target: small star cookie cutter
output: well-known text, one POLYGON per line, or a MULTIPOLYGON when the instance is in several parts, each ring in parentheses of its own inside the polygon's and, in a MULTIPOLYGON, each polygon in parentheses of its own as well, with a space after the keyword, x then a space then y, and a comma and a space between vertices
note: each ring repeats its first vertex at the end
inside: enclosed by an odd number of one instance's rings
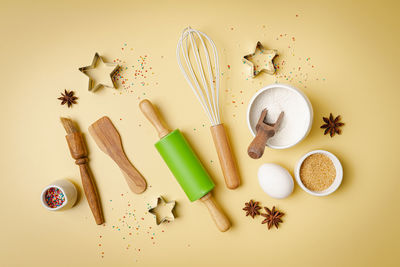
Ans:
POLYGON ((258 41, 255 48, 254 52, 251 54, 245 55, 243 58, 243 63, 244 63, 248 64, 251 68, 251 77, 253 78, 257 76, 260 72, 264 72, 271 75, 275 73, 276 70, 274 65, 273 60, 277 55, 277 50, 273 49, 265 49, 261 43, 262 42, 258 41), (266 56, 265 64, 261 65, 254 65, 257 63, 252 61, 252 58, 256 55, 258 50, 260 54, 262 54, 266 56))
POLYGON ((79 68, 79 70, 87 76, 89 77, 89 81, 88 90, 93 92, 97 90, 102 86, 116 89, 116 86, 114 78, 113 78, 120 66, 118 64, 114 63, 108 63, 104 62, 103 58, 96 52, 92 62, 91 65, 79 68), (110 77, 109 83, 99 83, 88 73, 92 70, 96 69, 98 66, 99 61, 108 67, 113 69, 112 70, 109 74, 109 79, 110 77))
POLYGON ((169 222, 173 222, 175 218, 174 212, 173 211, 176 204, 176 202, 174 201, 166 202, 162 196, 158 196, 156 201, 156 205, 148 209, 149 213, 154 215, 156 219, 156 224, 159 225, 165 221, 169 222), (167 215, 165 215, 165 214, 161 216, 160 211, 157 209, 164 208, 167 206, 169 210, 167 215))

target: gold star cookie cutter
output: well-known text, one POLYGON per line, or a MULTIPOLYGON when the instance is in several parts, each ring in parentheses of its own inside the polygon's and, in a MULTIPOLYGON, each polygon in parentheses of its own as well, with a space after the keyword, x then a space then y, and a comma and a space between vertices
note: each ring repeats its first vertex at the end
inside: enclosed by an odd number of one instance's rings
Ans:
POLYGON ((103 58, 96 52, 92 62, 91 65, 79 68, 79 72, 80 71, 84 74, 89 77, 89 81, 88 90, 91 91, 95 92, 97 90, 101 87, 107 87, 116 89, 116 85, 115 83, 114 76, 118 70, 120 66, 118 64, 114 63, 108 63, 104 62, 103 58), (111 70, 108 75, 109 77, 106 82, 98 82, 95 78, 94 80, 93 76, 89 73, 96 69, 99 65, 99 63, 103 63, 106 67, 111 69, 111 70))
POLYGON ((264 72, 271 75, 275 73, 276 70, 274 64, 273 60, 277 55, 277 50, 273 49, 265 49, 262 44, 258 41, 255 48, 254 52, 251 54, 245 55, 243 58, 243 63, 244 63, 248 64, 251 68, 251 77, 253 78, 257 76, 260 72, 264 72), (255 60, 255 56, 259 56, 257 55, 265 55, 265 59, 261 62, 255 60))
POLYGON ((176 202, 174 201, 166 202, 162 196, 158 196, 156 201, 156 205, 152 207, 149 208, 149 213, 154 215, 156 220, 156 224, 159 225, 164 222, 173 222, 175 218, 174 211, 173 211, 176 204, 176 202))

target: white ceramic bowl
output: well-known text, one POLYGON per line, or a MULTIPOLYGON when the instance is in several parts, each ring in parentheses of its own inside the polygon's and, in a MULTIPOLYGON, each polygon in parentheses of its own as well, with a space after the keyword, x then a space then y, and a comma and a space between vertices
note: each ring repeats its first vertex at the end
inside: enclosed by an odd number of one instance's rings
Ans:
POLYGON ((258 112, 252 112, 257 108, 255 104, 257 101, 261 101, 261 96, 271 89, 276 88, 281 88, 295 93, 303 101, 299 101, 304 105, 305 114, 304 114, 307 126, 304 129, 294 141, 288 144, 279 146, 271 144, 267 142, 267 146, 274 149, 283 149, 291 147, 297 144, 303 140, 307 136, 310 131, 312 126, 313 116, 313 111, 312 106, 309 100, 305 94, 298 89, 289 85, 282 84, 276 83, 277 84, 272 84, 265 87, 259 90, 252 98, 249 103, 247 111, 247 123, 251 133, 255 137, 256 133, 255 127, 259 118, 254 118, 254 113, 261 114, 261 110, 258 112))
POLYGON ((343 178, 343 169, 341 164, 338 158, 333 154, 327 151, 323 150, 314 150, 304 155, 297 163, 295 167, 294 173, 296 181, 301 188, 308 193, 315 196, 325 196, 330 194, 337 190, 341 183, 343 178), (309 156, 313 154, 317 154, 318 153, 323 154, 329 157, 332 161, 336 170, 336 176, 333 182, 330 187, 322 191, 313 191, 307 188, 302 182, 300 178, 300 168, 305 159, 309 156))
POLYGON ((71 208, 75 203, 77 199, 77 190, 74 184, 68 180, 64 179, 65 180, 58 180, 47 186, 42 190, 41 197, 41 202, 44 207, 49 210, 54 211, 65 210, 71 208), (61 190, 65 197, 65 200, 62 205, 59 206, 55 208, 51 208, 46 202, 45 197, 46 191, 51 188, 56 188, 60 190, 61 190))

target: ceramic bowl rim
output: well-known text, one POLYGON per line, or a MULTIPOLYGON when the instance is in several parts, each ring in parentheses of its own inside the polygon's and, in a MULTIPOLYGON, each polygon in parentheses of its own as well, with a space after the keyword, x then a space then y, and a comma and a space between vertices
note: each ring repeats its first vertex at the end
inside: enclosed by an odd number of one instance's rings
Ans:
POLYGON ((306 192, 312 195, 317 196, 326 196, 331 194, 337 190, 341 184, 343 179, 343 168, 339 159, 332 153, 328 151, 324 150, 314 150, 307 153, 300 158, 297 163, 295 167, 294 173, 297 184, 306 192), (322 191, 313 191, 307 188, 302 182, 300 178, 300 168, 302 164, 306 158, 313 154, 319 154, 317 153, 323 154, 329 157, 332 161, 335 167, 336 171, 336 176, 334 182, 326 189, 322 191))
POLYGON ((301 137, 295 142, 291 144, 284 146, 265 145, 267 146, 274 149, 284 149, 292 147, 299 143, 306 138, 311 129, 313 120, 313 110, 312 105, 308 98, 303 92, 296 88, 290 85, 279 83, 275 83, 266 86, 258 90, 253 96, 250 101, 248 105, 247 112, 247 124, 250 131, 254 138, 256 134, 253 130, 250 123, 250 111, 253 105, 255 100, 258 96, 264 92, 273 88, 277 88, 278 87, 287 89, 301 96, 303 100, 305 100, 306 103, 308 108, 309 114, 308 112, 309 118, 309 124, 307 129, 301 137))
POLYGON ((42 190, 41 199, 42 205, 49 210, 54 211, 58 210, 64 207, 68 203, 68 199, 67 195, 64 190, 60 186, 56 185, 48 185, 42 190), (59 207, 53 208, 49 207, 45 200, 45 194, 48 189, 50 189, 51 188, 56 188, 60 190, 61 190, 65 197, 65 200, 62 205, 58 206, 59 207))

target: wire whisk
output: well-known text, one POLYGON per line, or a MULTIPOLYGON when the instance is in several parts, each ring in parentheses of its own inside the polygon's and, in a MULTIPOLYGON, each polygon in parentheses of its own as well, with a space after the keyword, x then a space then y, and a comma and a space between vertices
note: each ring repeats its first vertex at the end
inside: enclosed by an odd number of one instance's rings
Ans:
POLYGON ((220 82, 219 78, 220 74, 217 48, 211 38, 204 33, 203 33, 189 27, 184 30, 180 39, 179 40, 176 53, 177 55, 178 64, 185 78, 200 102, 210 121, 213 126, 220 124, 219 97, 219 92, 220 82), (196 66, 193 66, 190 55, 194 56, 196 66), (212 49, 213 58, 210 57, 208 49, 212 49), (181 59, 185 60, 183 65, 181 59), (203 55, 205 58, 201 59, 203 55))
POLYGON ((184 30, 178 42, 176 53, 178 64, 184 76, 200 103, 203 109, 207 115, 211 123, 211 130, 212 134, 227 187, 231 189, 237 188, 240 183, 239 175, 237 169, 236 163, 234 159, 226 132, 224 126, 221 122, 219 104, 220 75, 218 53, 216 46, 212 39, 203 32, 187 27, 184 30))

